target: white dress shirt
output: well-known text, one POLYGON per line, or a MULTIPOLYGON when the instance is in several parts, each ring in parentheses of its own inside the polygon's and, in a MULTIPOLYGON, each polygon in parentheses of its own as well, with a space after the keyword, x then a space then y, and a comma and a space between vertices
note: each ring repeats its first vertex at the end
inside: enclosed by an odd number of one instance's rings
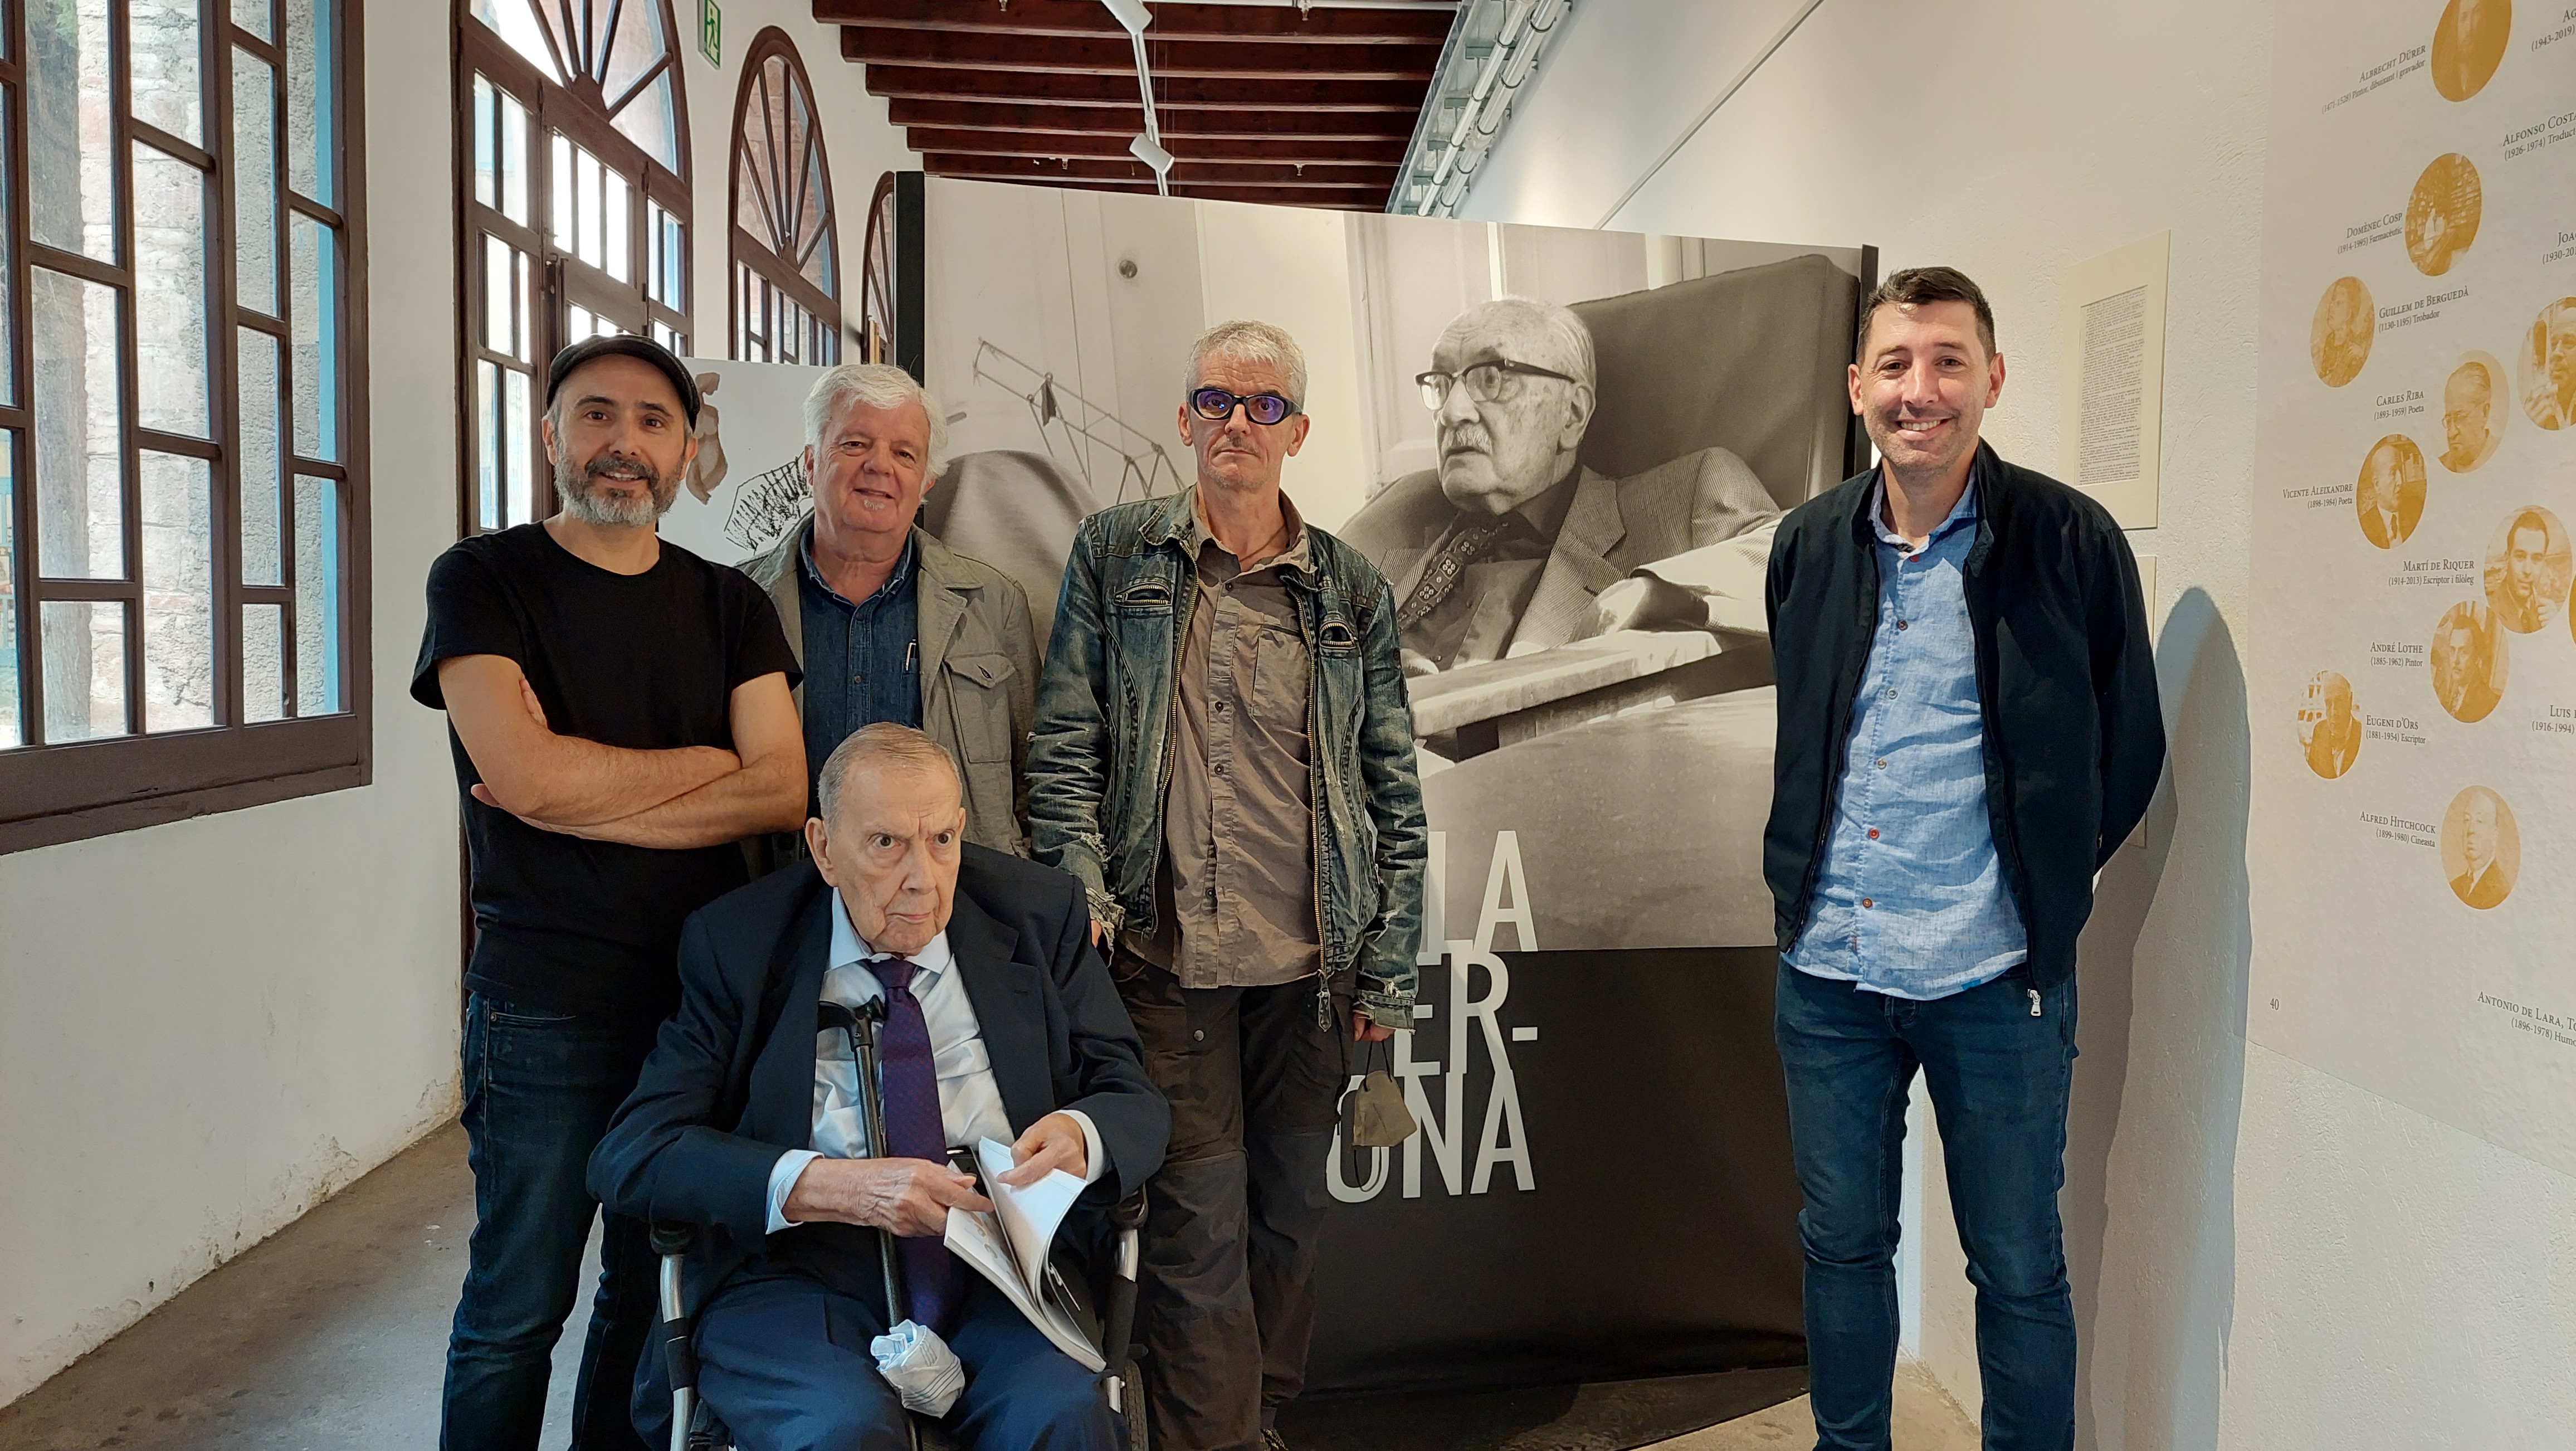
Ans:
MULTIPOLYGON (((915 965, 909 989, 922 1009, 932 1046, 944 1130, 950 1144, 971 1148, 985 1137, 1009 1144, 1016 1139, 1000 1095, 971 998, 958 973, 945 931, 909 958, 915 965)), ((837 1029, 817 1031, 811 1148, 785 1151, 769 1178, 767 1230, 774 1234, 798 1222, 785 1218, 785 1200, 807 1164, 820 1157, 863 1158, 872 1156, 848 1035, 837 1029)), ((853 1009, 883 996, 884 988, 867 963, 879 955, 860 938, 837 891, 832 894, 832 940, 821 998, 853 1009)), ((1086 1113, 1064 1110, 1080 1126, 1086 1144, 1086 1185, 1097 1180, 1108 1166, 1099 1133, 1086 1113)))

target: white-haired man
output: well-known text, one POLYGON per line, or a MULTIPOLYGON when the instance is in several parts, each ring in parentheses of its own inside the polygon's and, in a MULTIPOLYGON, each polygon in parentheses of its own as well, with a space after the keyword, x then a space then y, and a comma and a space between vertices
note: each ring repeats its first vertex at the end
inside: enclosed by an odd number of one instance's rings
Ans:
POLYGON ((936 401, 903 369, 887 364, 847 364, 825 373, 807 396, 805 464, 814 501, 812 516, 743 568, 771 597, 806 676, 798 695, 808 761, 820 764, 849 733, 881 720, 922 729, 948 750, 961 767, 970 842, 1024 855, 1024 771, 1038 662, 1025 591, 1000 570, 949 549, 915 522, 945 444, 945 421, 936 401))
MULTIPOLYGON (((1408 669, 1421 673, 1547 648, 1630 623, 1667 623, 1661 618, 1619 619, 1639 585, 1604 598, 1604 591, 1649 564, 1723 543, 1733 545, 1740 620, 1758 629, 1762 573, 1779 508, 1747 465, 1723 448, 1698 451, 1629 478, 1607 479, 1577 460, 1597 403, 1593 344, 1587 327, 1568 307, 1507 296, 1469 308, 1447 326, 1418 382, 1436 418, 1437 469, 1400 477, 1350 519, 1344 532, 1393 582, 1408 669)), ((1714 581, 1683 580, 1690 615, 1703 597, 1724 590, 1722 573, 1714 581)))
POLYGON ((1031 754, 1031 822, 1036 856, 1083 879, 1099 929, 1116 940, 1110 968, 1143 1042, 1145 1067, 1175 1107, 1169 1151, 1149 1190, 1140 1282, 1144 1368, 1153 1442, 1167 1451, 1233 1451, 1276 1442, 1275 1411, 1302 1387, 1331 1134, 1352 1038, 1378 1042, 1411 1025, 1427 840, 1391 592, 1384 578, 1350 545, 1304 522, 1279 489, 1283 464, 1306 440, 1305 363, 1292 337, 1268 323, 1226 322, 1192 346, 1177 423, 1196 460, 1196 484, 1177 495, 1121 504, 1085 520, 1065 570, 1031 754))

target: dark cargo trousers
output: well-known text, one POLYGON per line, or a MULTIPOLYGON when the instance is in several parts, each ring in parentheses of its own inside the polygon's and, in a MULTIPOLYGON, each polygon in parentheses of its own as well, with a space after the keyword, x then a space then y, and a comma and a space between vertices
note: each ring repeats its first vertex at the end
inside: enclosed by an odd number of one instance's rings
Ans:
POLYGON ((1173 974, 1120 950, 1113 971, 1141 1039, 1146 1069, 1172 1105, 1172 1131, 1162 1170, 1148 1183, 1149 1216, 1141 1236, 1140 1313, 1147 1404, 1156 1451, 1236 1451, 1257 1446, 1279 1408, 1301 1390, 1313 1316, 1311 1284, 1328 1197, 1324 1174, 1346 1065, 1348 994, 1335 993, 1333 1028, 1318 1024, 1315 979, 1264 988, 1184 989, 1173 974))

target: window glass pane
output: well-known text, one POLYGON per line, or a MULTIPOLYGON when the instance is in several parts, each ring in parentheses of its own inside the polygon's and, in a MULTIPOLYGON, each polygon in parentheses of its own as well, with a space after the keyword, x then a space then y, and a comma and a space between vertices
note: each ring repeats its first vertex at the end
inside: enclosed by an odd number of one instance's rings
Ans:
POLYGON ((19 683, 18 633, 14 533, 14 436, 0 430, 0 750, 25 744, 21 724, 22 694, 19 683))
POLYGON ((29 200, 31 236, 39 242, 104 260, 115 261, 109 30, 103 6, 56 1, 26 6, 29 200))
POLYGON ((331 31, 334 0, 284 0, 286 11, 288 169, 290 186, 296 191, 326 205, 334 205, 335 185, 334 75, 328 63, 335 48, 331 31))
POLYGON ((275 585, 283 582, 281 567, 280 463, 278 345, 268 333, 239 328, 239 460, 241 582, 246 585, 275 585))
POLYGON ((574 224, 572 146, 565 136, 557 132, 552 138, 551 173, 552 210, 550 216, 550 226, 555 247, 566 252, 574 251, 574 224))
POLYGON ((143 527, 142 590, 144 661, 143 728, 149 733, 214 725, 213 694, 214 668, 211 467, 205 460, 145 451, 141 456, 140 477, 143 527))
POLYGON ((517 343, 513 305, 515 293, 512 264, 514 252, 502 239, 487 234, 484 238, 485 262, 484 274, 485 313, 482 343, 485 347, 497 352, 515 352, 517 343))
POLYGON ((513 221, 523 225, 529 223, 528 173, 529 169, 527 109, 505 91, 499 96, 500 138, 498 157, 501 180, 501 210, 513 221))
POLYGON ((298 716, 330 714, 341 710, 339 665, 340 535, 338 492, 334 480, 299 475, 294 481, 296 558, 295 585, 295 703, 298 716))
POLYGON ((602 240, 602 168, 600 163, 585 150, 575 148, 575 176, 574 197, 577 243, 576 254, 582 261, 594 267, 604 267, 602 240))
POLYGON ((666 70, 639 92, 635 99, 614 114, 612 124, 668 170, 678 171, 677 139, 671 100, 671 74, 666 70))
MULTIPOLYGON (((639 77, 669 52, 668 39, 662 33, 660 7, 630 0, 617 10, 617 26, 600 72, 603 81, 602 94, 613 108, 633 90, 639 77)), ((605 7, 592 0, 593 15, 603 19, 605 7)), ((647 150, 659 154, 656 143, 644 143, 647 150)))
POLYGON ((40 637, 39 648, 44 676, 44 741, 60 743, 129 734, 125 702, 125 607, 121 602, 47 601, 39 604, 40 637))
POLYGON ((626 177, 610 168, 605 173, 605 194, 602 210, 606 269, 612 278, 620 282, 629 281, 632 271, 630 229, 632 198, 626 177))
POLYGON ((231 9, 234 23, 264 40, 274 40, 273 23, 270 0, 232 0, 231 9))
POLYGON ((202 94, 198 5, 194 0, 128 0, 129 69, 134 117, 193 144, 203 144, 201 133, 202 94))
POLYGON ((207 355, 206 177, 190 164, 140 144, 133 148, 138 402, 140 422, 145 427, 203 437, 209 432, 209 371, 207 355))
POLYGON ((31 270, 37 552, 40 574, 64 578, 119 579, 125 575, 118 298, 112 289, 41 268, 31 270))
POLYGON ((276 286, 278 210, 274 170, 274 119, 271 69, 248 51, 234 50, 234 117, 236 213, 238 257, 237 296, 240 305, 273 315, 277 312, 276 286))
POLYGON ((531 522, 542 515, 534 499, 533 463, 537 450, 531 401, 531 376, 514 370, 504 370, 503 443, 512 523, 531 522))
POLYGON ((554 62, 545 31, 529 8, 529 0, 474 0, 471 13, 549 78, 561 83, 565 78, 554 62))
POLYGON ((523 254, 514 254, 517 299, 516 356, 523 362, 530 361, 533 344, 534 318, 531 284, 532 267, 530 258, 523 254))
POLYGON ((242 607, 242 677, 244 722, 278 721, 286 716, 285 690, 288 677, 284 657, 284 606, 271 604, 250 604, 242 607))
MULTIPOLYGON (((0 404, 15 404, 18 400, 15 384, 15 272, 11 228, 0 224, 0 404)), ((9 156, 9 102, 11 88, 0 84, 0 157, 9 156)), ((10 216, 9 196, 14 180, 8 167, 0 165, 0 220, 10 216)))
POLYGON ((499 203, 498 180, 498 93, 486 78, 476 74, 472 88, 472 109, 475 137, 475 197, 480 204, 498 209, 499 203))
POLYGON ((294 432, 294 451, 303 457, 338 460, 338 292, 336 231, 317 219, 295 213, 290 219, 291 242, 294 432))
POLYGON ((479 436, 478 479, 478 526, 485 531, 501 529, 501 455, 503 432, 499 411, 499 366, 489 361, 476 362, 477 389, 475 427, 479 436))

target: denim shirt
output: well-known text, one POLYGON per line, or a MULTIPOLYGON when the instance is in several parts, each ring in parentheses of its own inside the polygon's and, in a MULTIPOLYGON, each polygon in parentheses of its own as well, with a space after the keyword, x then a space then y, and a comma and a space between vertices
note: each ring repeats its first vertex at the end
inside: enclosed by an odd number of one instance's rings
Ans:
POLYGON ((918 665, 917 545, 909 542, 884 585, 863 602, 852 604, 823 581, 807 552, 798 550, 800 613, 804 649, 803 726, 809 777, 817 777, 829 753, 852 732, 871 723, 889 721, 917 728, 923 723, 918 665))
POLYGON ((1990 817, 1973 631, 1963 588, 1963 569, 1978 534, 1975 481, 1918 553, 1882 521, 1883 480, 1869 503, 1880 581, 1874 639, 1859 689, 1827 848, 1808 925, 1786 958, 1799 971, 1899 998, 1929 1002, 1991 981, 2026 959, 2025 927, 2003 875, 1990 817))
MULTIPOLYGON (((1034 857, 1083 881, 1097 922, 1150 937, 1158 926, 1154 881, 1165 843, 1164 811, 1175 747, 1177 667, 1198 580, 1191 544, 1195 488, 1115 506, 1085 519, 1070 551, 1041 682, 1029 761, 1029 816, 1034 857)), ((1309 567, 1282 569, 1308 649, 1313 862, 1322 950, 1318 991, 1321 1016, 1336 976, 1354 974, 1357 1005, 1379 1026, 1411 1028, 1428 840, 1391 592, 1383 576, 1358 551, 1325 531, 1308 527, 1309 567)))

